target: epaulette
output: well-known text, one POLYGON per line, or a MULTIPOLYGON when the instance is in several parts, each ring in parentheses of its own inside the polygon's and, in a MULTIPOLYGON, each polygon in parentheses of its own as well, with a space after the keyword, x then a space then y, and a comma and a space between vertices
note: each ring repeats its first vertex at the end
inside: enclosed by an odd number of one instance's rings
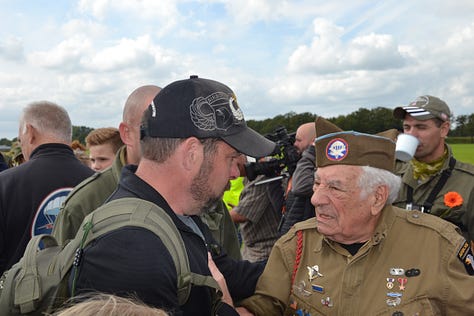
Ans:
POLYGON ((474 176, 474 165, 473 165, 469 163, 464 162, 457 160, 455 165, 454 169, 462 171, 474 176))
POLYGON ((314 217, 307 220, 294 224, 288 231, 288 232, 281 237, 282 241, 282 242, 286 242, 295 238, 297 231, 304 230, 312 229, 316 229, 316 220, 314 217))
POLYGON ((66 200, 63 203, 63 205, 73 196, 83 188, 90 183, 98 179, 102 174, 101 172, 95 172, 93 175, 85 179, 77 185, 74 188, 67 196, 66 200))
POLYGON ((407 221, 413 224, 425 227, 437 232, 440 235, 449 241, 452 245, 458 245, 461 240, 464 239, 460 232, 459 228, 455 225, 440 218, 432 215, 423 213, 417 210, 412 211, 403 211, 399 214, 404 214, 407 221))

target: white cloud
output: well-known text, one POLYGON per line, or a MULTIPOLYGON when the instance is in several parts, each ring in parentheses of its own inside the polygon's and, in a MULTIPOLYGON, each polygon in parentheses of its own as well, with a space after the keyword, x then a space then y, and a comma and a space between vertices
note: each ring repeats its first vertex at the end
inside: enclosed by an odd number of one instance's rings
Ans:
POLYGON ((347 43, 343 42, 342 37, 345 33, 344 28, 336 25, 324 19, 314 19, 314 29, 315 35, 310 45, 301 45, 290 56, 287 69, 292 73, 306 73, 308 72, 318 74, 351 70, 377 70, 394 68, 402 66, 406 61, 404 60, 407 56, 400 51, 392 36, 385 34, 376 34, 372 33, 367 35, 356 37, 347 43))
POLYGON ((115 45, 104 49, 98 52, 88 60, 83 62, 86 67, 90 69, 94 69, 98 71, 108 71, 121 69, 131 67, 141 67, 145 68, 152 67, 155 61, 153 50, 155 49, 148 36, 143 36, 135 40, 133 39, 122 39, 115 45))
POLYGON ((100 23, 90 20, 79 19, 75 18, 66 22, 62 27, 62 33, 65 38, 81 35, 94 38, 99 38, 107 35, 107 27, 100 23))
POLYGON ((85 55, 89 54, 93 49, 93 44, 88 37, 78 35, 67 39, 58 44, 56 47, 46 51, 38 51, 30 53, 28 56, 29 63, 47 68, 51 68, 63 71, 75 71, 82 67, 81 64, 81 58, 85 55))
POLYGON ((138 1, 118 0, 80 0, 78 4, 79 10, 84 13, 89 13, 97 19, 103 21, 117 14, 127 25, 130 21, 139 23, 148 22, 153 22, 153 26, 156 34, 162 36, 168 32, 178 24, 182 19, 181 14, 177 7, 177 1, 173 0, 142 0, 138 1))
POLYGON ((74 124, 94 127, 116 125, 119 121, 123 104, 129 93, 139 85, 148 84, 164 85, 193 74, 222 81, 234 89, 247 118, 266 118, 285 113, 307 111, 327 116, 347 114, 361 107, 401 105, 421 94, 431 94, 443 98, 452 106, 455 114, 472 113, 474 104, 474 28, 473 16, 474 2, 467 0, 449 2, 438 0, 401 1, 393 0, 372 1, 270 0, 202 0, 198 1, 178 0, 82 0, 60 3, 46 0, 37 5, 34 1, 27 6, 21 2, 5 2, 0 13, 0 136, 14 137, 18 114, 22 107, 32 101, 47 99, 63 105, 69 110, 74 124))

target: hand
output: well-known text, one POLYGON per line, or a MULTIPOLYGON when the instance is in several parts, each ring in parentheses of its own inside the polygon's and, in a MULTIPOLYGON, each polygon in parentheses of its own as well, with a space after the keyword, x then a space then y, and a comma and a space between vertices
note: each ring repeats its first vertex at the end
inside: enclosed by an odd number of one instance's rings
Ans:
POLYGON ((254 316, 254 314, 252 313, 244 307, 237 307, 236 310, 240 316, 254 316))
POLYGON ((233 301, 227 286, 226 281, 224 277, 218 268, 215 264, 209 251, 208 253, 208 266, 212 276, 216 281, 220 287, 223 295, 221 299, 223 302, 231 306, 234 306, 233 301))

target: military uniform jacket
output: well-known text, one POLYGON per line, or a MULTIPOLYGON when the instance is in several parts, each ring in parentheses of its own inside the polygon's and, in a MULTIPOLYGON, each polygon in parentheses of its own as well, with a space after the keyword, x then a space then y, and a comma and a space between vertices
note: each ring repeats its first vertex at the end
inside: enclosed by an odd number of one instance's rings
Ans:
POLYGON ((60 244, 64 244, 68 240, 73 239, 78 231, 83 220, 88 214, 103 204, 116 188, 119 182, 120 174, 121 170, 125 163, 126 147, 122 146, 116 154, 113 165, 102 172, 98 172, 85 180, 75 187, 73 191, 69 193, 67 198, 61 207, 60 212, 55 222, 52 235, 57 239, 60 244))
MULTIPOLYGON (((463 218, 467 210, 474 208, 474 166, 470 164, 457 161, 450 176, 436 197, 430 212, 435 215, 458 225, 465 234, 466 228, 462 225, 463 218), (448 192, 456 192, 462 199, 462 204, 458 206, 452 207, 446 206, 445 197, 448 192)), ((448 158, 439 173, 432 177, 419 183, 413 177, 413 168, 410 163, 402 164, 397 173, 401 175, 402 179, 402 185, 397 200, 392 204, 402 208, 407 208, 407 187, 413 188, 413 205, 412 209, 420 209, 418 205, 423 205, 439 180, 443 171, 449 168, 449 160, 452 156, 452 149, 447 145, 449 157, 448 158)))
POLYGON ((292 315, 297 311, 297 315, 341 315, 474 315, 474 276, 468 274, 467 269, 472 273, 472 267, 458 258, 458 254, 463 257, 470 255, 464 238, 456 232, 455 226, 438 218, 416 211, 406 211, 387 205, 382 212, 382 216, 372 238, 353 256, 338 244, 327 239, 317 232, 315 218, 297 224, 275 244, 264 272, 257 283, 256 295, 243 301, 243 305, 258 315, 292 315), (297 249, 301 249, 301 259, 292 285, 293 274, 297 249), (308 267, 318 268, 319 275, 310 280, 308 267), (303 232, 302 247, 297 246, 297 230, 303 232))

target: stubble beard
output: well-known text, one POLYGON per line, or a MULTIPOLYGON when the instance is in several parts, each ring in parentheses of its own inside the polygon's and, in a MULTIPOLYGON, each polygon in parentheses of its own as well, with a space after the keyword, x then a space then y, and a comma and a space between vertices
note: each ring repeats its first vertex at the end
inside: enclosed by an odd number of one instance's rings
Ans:
POLYGON ((198 174, 196 177, 194 177, 191 183, 190 192, 193 198, 196 202, 196 208, 193 210, 199 214, 205 212, 214 207, 217 203, 221 201, 225 188, 222 188, 221 192, 217 194, 213 194, 212 190, 209 184, 209 175, 213 168, 213 164, 207 161, 202 164, 198 174))

